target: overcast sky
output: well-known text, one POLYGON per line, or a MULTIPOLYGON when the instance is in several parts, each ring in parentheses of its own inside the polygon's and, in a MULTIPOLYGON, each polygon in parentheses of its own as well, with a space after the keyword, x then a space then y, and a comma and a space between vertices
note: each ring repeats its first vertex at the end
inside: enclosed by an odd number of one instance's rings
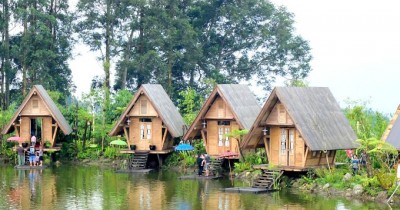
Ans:
MULTIPOLYGON (((329 87, 343 108, 346 104, 345 99, 369 101, 369 107, 382 112, 392 114, 400 102, 400 95, 395 94, 400 88, 400 34, 399 22, 400 18, 400 2, 385 0, 377 1, 355 0, 348 1, 342 0, 331 1, 311 0, 272 0, 277 5, 283 5, 294 14, 296 32, 309 41, 312 51, 313 59, 311 63, 312 70, 307 80, 311 86, 329 87)), ((101 62, 97 61, 94 55, 84 46, 78 45, 74 51, 75 57, 70 63, 74 82, 77 87, 77 95, 89 91, 91 80, 95 75, 103 75, 101 62)))

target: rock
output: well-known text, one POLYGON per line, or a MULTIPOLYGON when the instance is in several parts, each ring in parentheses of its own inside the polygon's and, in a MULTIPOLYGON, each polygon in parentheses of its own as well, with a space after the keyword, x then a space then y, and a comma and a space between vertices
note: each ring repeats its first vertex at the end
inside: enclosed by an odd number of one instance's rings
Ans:
POLYGON ((83 163, 87 163, 91 161, 89 159, 85 159, 81 162, 83 163))
POLYGON ((327 182, 322 188, 323 190, 327 190, 330 186, 329 182, 328 184, 327 182))
POLYGON ((353 176, 349 173, 346 173, 343 177, 342 181, 343 180, 345 182, 349 181, 352 177, 353 176))
POLYGON ((356 196, 360 195, 362 194, 364 190, 362 186, 363 185, 358 184, 354 186, 352 192, 353 190, 353 195, 356 196))
POLYGON ((312 183, 312 185, 310 187, 310 191, 313 192, 318 188, 318 185, 316 183, 312 183))
POLYGON ((380 192, 379 192, 377 196, 375 198, 376 201, 382 202, 386 202, 388 195, 387 197, 387 193, 386 191, 382 191, 380 192))

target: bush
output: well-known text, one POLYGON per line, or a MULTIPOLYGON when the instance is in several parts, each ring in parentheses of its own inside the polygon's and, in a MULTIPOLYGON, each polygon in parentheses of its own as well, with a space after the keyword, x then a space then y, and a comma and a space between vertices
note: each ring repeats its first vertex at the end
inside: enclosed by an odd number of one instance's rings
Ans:
POLYGON ((237 162, 235 163, 234 164, 234 172, 237 173, 238 173, 252 169, 251 168, 251 164, 247 162, 237 162))
POLYGON ((378 181, 379 181, 380 187, 381 187, 386 190, 390 189, 393 185, 394 184, 396 179, 396 175, 394 173, 386 172, 382 170, 380 170, 377 174, 376 176, 378 181))

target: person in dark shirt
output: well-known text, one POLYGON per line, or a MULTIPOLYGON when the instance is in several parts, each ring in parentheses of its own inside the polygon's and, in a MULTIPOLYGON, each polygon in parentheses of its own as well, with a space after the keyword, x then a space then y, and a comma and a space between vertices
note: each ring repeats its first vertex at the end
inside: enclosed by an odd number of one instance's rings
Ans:
POLYGON ((205 163, 204 158, 205 157, 201 154, 198 154, 197 160, 198 168, 198 175, 201 176, 203 172, 204 166, 204 161, 205 163))
POLYGON ((25 153, 24 149, 21 144, 20 144, 18 148, 17 147, 18 161, 18 165, 21 166, 25 164, 25 153))

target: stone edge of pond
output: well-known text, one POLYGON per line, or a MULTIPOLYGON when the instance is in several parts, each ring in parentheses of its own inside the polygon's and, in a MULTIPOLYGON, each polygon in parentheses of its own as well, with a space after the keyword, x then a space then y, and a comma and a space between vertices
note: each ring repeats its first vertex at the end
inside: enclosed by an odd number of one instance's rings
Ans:
MULTIPOLYGON (((300 178, 295 178, 289 183, 285 183, 290 186, 281 186, 281 187, 293 192, 310 193, 320 196, 333 197, 340 198, 344 198, 348 200, 354 200, 374 202, 378 202, 386 205, 388 199, 390 196, 387 191, 382 191, 378 192, 376 196, 369 195, 361 185, 356 185, 352 188, 344 189, 337 189, 333 187, 329 184, 319 185, 317 183, 309 184, 302 184, 299 182, 300 178)), ((257 178, 259 174, 254 173, 247 171, 239 173, 235 173, 235 179, 251 183, 257 178)), ((400 195, 395 194, 392 198, 390 204, 396 206, 400 205, 400 195)), ((400 188, 397 192, 400 193, 400 188)))

